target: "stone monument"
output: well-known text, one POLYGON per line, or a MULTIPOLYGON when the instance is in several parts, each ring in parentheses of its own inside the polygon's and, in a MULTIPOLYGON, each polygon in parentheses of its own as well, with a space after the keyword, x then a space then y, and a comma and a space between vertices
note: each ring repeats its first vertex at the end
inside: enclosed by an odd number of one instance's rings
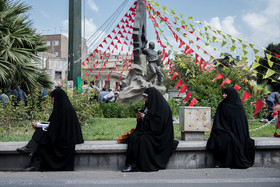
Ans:
POLYGON ((131 101, 135 102, 140 101, 143 99, 142 93, 149 87, 156 87, 163 95, 167 89, 163 86, 155 85, 148 81, 146 81, 147 73, 147 60, 146 55, 143 54, 143 50, 145 47, 147 42, 146 35, 146 9, 143 0, 138 0, 137 4, 135 20, 133 28, 133 47, 134 45, 133 55, 134 59, 132 63, 130 71, 126 79, 122 84, 124 88, 120 93, 119 97, 118 102, 127 104, 131 101))

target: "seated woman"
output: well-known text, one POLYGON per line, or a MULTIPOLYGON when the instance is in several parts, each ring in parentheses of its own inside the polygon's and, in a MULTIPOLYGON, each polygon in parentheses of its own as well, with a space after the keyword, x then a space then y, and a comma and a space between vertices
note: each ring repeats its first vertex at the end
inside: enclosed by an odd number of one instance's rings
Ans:
POLYGON ((145 90, 143 94, 145 102, 145 108, 143 113, 139 112, 136 114, 137 118, 137 127, 128 140, 128 145, 126 157, 126 168, 122 169, 122 172, 141 171, 156 171, 160 169, 165 169, 169 159, 172 154, 175 150, 179 142, 175 140, 174 141, 173 123, 171 110, 167 102, 159 91, 152 87, 145 90))
POLYGON ((215 167, 243 168, 247 168, 252 166, 254 162, 255 152, 254 144, 254 140, 250 138, 249 134, 248 123, 244 108, 237 92, 234 88, 228 87, 223 90, 223 100, 218 106, 215 116, 211 132, 210 137, 207 142, 207 149, 213 152, 214 159, 215 163, 215 167))
MULTIPOLYGON (((74 165, 75 145, 79 144, 84 142, 82 134, 80 125, 75 111, 66 93, 60 88, 56 88, 51 94, 51 97, 53 105, 53 110, 51 115, 49 119, 49 126, 47 129, 47 131, 37 128, 31 140, 27 145, 30 149, 34 151, 31 158, 31 162, 25 170, 28 171, 33 171, 37 170, 46 171, 74 171, 74 165)), ((35 122, 31 124, 35 129, 39 122, 35 122)))

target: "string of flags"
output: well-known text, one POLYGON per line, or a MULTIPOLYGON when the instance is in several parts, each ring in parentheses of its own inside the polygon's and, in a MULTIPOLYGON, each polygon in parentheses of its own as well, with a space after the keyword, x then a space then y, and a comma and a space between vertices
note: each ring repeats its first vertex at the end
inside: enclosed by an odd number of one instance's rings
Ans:
MULTIPOLYGON (((186 55, 190 54, 194 54, 196 63, 200 62, 199 63, 199 69, 204 70, 211 60, 215 60, 214 56, 212 55, 199 45, 193 41, 203 41, 205 46, 209 46, 210 40, 211 35, 206 32, 205 37, 201 31, 196 30, 192 24, 188 24, 182 19, 180 25, 177 21, 181 19, 175 16, 175 11, 171 10, 168 12, 166 7, 161 8, 158 3, 155 3, 151 0, 148 1, 151 3, 145 3, 147 9, 149 14, 149 18, 151 19, 155 29, 157 40, 164 49, 168 46, 173 50, 173 46, 169 43, 167 38, 163 34, 163 30, 159 28, 159 25, 164 23, 173 37, 178 44, 179 49, 183 47, 184 51, 183 54, 186 55), (204 55, 208 55, 209 59, 208 62, 201 55, 198 50, 202 51, 204 55), (166 45, 161 42, 159 34, 166 40, 166 45), (162 13, 162 12, 171 15, 174 19, 172 20, 162 13), (158 7, 161 11, 155 11, 154 6, 158 7), (194 35, 197 32, 202 36, 200 37, 194 35), (188 35, 192 35, 192 37, 196 37, 195 39, 191 39, 188 35), (206 42, 202 40, 206 37, 206 42), (177 29, 172 29, 175 27, 177 29), (188 41, 185 40, 188 39, 188 41)), ((241 47, 241 51, 243 51, 241 63, 239 61, 238 65, 244 64, 248 59, 245 55, 249 53, 244 49, 249 46, 250 46, 256 55, 256 60, 261 58, 256 54, 260 51, 255 48, 253 44, 246 45, 242 40, 238 39, 239 43, 242 43, 241 47)), ((213 29, 209 26, 204 26, 205 30, 210 29, 215 33, 219 33, 226 39, 228 36, 233 44, 231 48, 229 48, 231 51, 236 52, 235 49, 237 48, 235 44, 236 40, 230 35, 224 35, 221 31, 217 31, 213 29)), ((179 88, 181 86, 179 94, 184 93, 187 89, 186 84, 184 84, 181 78, 180 78, 175 88, 179 88)), ((254 115, 260 110, 259 108, 263 107, 264 103, 258 99, 255 106, 255 111, 254 115)), ((242 101, 243 102, 247 99, 253 95, 245 91, 242 101)), ((220 89, 227 83, 231 83, 231 79, 227 78, 221 83, 220 89)), ((176 69, 172 66, 172 62, 168 61, 169 66, 171 70, 170 74, 176 69)), ((191 91, 188 91, 184 100, 185 103, 191 95, 191 91)), ((266 78, 270 77, 274 73, 269 70, 267 72, 266 78)), ((220 79, 224 77, 220 72, 214 80, 220 79)), ((212 43, 219 41, 217 37, 213 36, 212 38, 212 43)), ((179 74, 176 72, 171 76, 171 80, 172 80, 179 74)), ((222 40, 222 47, 228 43, 224 40, 222 40)), ((213 67, 210 67, 207 72, 211 70, 217 70, 213 67)), ((191 106, 192 104, 197 102, 195 98, 193 98, 194 102, 191 102, 191 106)), ((279 59, 279 55, 274 53, 275 57, 279 59)), ((193 17, 188 17, 189 21, 193 19, 193 17)), ((241 86, 235 85, 235 89, 241 86)), ((223 65, 223 64, 216 59, 217 62, 223 65)), ((201 24, 201 22, 195 21, 196 23, 201 24)), ((182 13, 179 17, 183 18, 182 13)), ((220 56, 225 55, 222 52, 220 56)), ((214 46, 214 51, 217 50, 214 46)), ((231 62, 234 59, 230 59, 231 62)))
MULTIPOLYGON (((136 13, 137 1, 134 3, 116 26, 93 51, 82 63, 82 66, 87 67, 85 66, 91 65, 91 68, 83 74, 82 79, 83 79, 92 74, 95 69, 100 69, 95 77, 96 81, 101 75, 101 71, 102 73, 107 67, 108 62, 112 54, 116 53, 117 55, 116 59, 118 61, 122 60, 123 68, 119 74, 119 78, 118 85, 116 86, 116 90, 120 84, 121 79, 125 70, 129 72, 131 65, 133 54, 133 42, 132 37, 133 25, 136 13), (93 64, 89 63, 93 60, 93 64), (127 55, 120 55, 124 53, 127 55), (120 58, 125 57, 122 59, 120 58)), ((108 77, 106 83, 103 87, 106 87, 111 75, 116 68, 117 62, 114 63, 113 70, 106 76, 108 77)))

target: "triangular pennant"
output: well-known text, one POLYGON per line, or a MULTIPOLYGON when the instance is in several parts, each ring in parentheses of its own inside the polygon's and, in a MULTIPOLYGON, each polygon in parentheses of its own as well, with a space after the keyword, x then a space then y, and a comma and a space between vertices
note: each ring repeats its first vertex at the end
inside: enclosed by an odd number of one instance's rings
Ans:
POLYGON ((183 84, 183 80, 180 78, 176 86, 174 87, 177 88, 183 84))
POLYGON ((187 102, 189 98, 192 94, 190 91, 188 91, 184 100, 184 102, 187 102))
POLYGON ((190 103, 189 106, 189 107, 194 106, 197 102, 198 101, 194 98, 193 98, 190 103))
POLYGON ((268 69, 266 74, 265 77, 266 78, 267 78, 273 75, 274 73, 275 75, 275 71, 271 69, 268 69))
POLYGON ((262 101, 258 100, 257 101, 255 106, 255 110, 254 115, 256 114, 263 108, 264 104, 262 101))
POLYGON ((225 76, 223 74, 219 73, 216 78, 215 77, 212 81, 214 82, 215 80, 223 78, 225 76))
POLYGON ((222 83, 220 87, 220 90, 224 85, 226 83, 231 83, 231 80, 227 78, 222 82, 222 83))
POLYGON ((245 92, 241 101, 242 103, 250 97, 253 96, 251 94, 246 91, 245 92))
POLYGON ((183 84, 179 92, 179 94, 180 94, 184 93, 187 89, 186 85, 184 84, 183 84))
POLYGON ((241 87, 236 84, 235 83, 234 88, 238 93, 238 91, 241 87))

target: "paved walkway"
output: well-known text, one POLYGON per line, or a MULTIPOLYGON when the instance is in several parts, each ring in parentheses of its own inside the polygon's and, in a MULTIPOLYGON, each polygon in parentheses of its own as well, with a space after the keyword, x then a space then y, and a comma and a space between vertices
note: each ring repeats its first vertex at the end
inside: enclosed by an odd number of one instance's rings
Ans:
POLYGON ((195 186, 215 187, 220 186, 225 186, 229 187, 233 186, 262 187, 264 186, 269 187, 279 186, 280 182, 280 168, 263 168, 253 167, 255 168, 241 169, 216 168, 200 169, 168 169, 155 172, 143 172, 123 173, 119 171, 85 171, 63 172, 0 172, 0 186, 80 186, 120 186, 147 187, 154 186, 152 187, 179 186, 186 186, 190 187, 195 186))

